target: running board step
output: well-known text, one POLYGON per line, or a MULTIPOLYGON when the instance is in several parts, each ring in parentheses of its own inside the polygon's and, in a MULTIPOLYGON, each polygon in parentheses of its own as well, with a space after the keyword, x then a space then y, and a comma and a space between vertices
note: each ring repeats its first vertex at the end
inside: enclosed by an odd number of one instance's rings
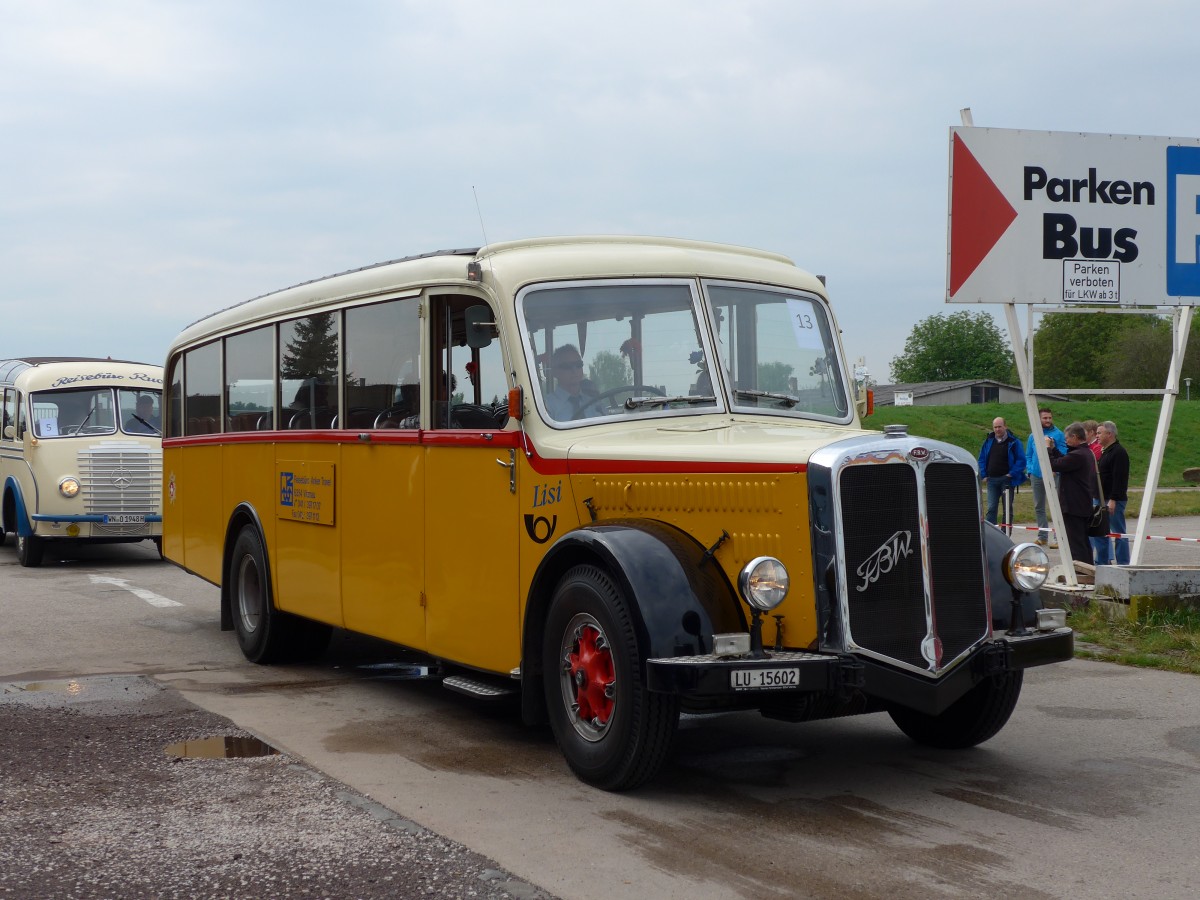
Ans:
POLYGON ((511 687, 498 683, 478 679, 462 675, 453 675, 444 678, 442 682, 443 686, 453 691, 470 696, 489 699, 517 695, 517 690, 516 686, 511 687))

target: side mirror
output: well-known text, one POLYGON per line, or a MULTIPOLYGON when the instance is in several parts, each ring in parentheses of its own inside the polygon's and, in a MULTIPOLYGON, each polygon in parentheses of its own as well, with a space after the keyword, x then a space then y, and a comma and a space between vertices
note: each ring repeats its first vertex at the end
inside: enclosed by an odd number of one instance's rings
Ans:
POLYGON ((487 306, 479 305, 466 308, 464 315, 467 345, 474 349, 481 349, 489 346, 492 341, 496 325, 492 312, 487 306))

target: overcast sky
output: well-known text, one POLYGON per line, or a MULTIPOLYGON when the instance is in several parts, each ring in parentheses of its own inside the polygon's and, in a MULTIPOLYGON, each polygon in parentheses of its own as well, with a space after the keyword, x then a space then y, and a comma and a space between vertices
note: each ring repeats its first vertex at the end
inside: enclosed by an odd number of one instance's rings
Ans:
POLYGON ((96 355, 160 363, 178 331, 211 311, 297 282, 413 253, 533 236, 593 233, 669 235, 739 244, 785 253, 802 267, 826 276, 848 353, 883 383, 914 324, 928 316, 961 310, 945 305, 948 130, 970 106, 976 126, 1200 137, 1200 3, 1184 2, 851 2, 772 0, 574 3, 341 0, 336 3, 140 0, 0 0, 0 355, 96 355))

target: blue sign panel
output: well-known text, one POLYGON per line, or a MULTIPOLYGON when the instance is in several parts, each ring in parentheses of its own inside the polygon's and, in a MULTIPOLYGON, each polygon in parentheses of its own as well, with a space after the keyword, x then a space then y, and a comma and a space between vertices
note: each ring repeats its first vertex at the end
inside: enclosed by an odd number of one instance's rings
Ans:
POLYGON ((1170 146, 1167 151, 1167 295, 1182 297, 1200 297, 1200 147, 1170 146))

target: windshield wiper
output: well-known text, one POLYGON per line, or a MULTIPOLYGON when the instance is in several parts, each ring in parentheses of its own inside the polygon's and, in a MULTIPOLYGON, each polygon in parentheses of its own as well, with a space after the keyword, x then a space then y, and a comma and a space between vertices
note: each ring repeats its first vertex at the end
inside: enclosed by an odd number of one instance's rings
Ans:
POLYGON ((631 397, 624 402, 625 408, 630 410, 645 406, 663 406, 674 403, 681 403, 690 405, 697 404, 715 404, 716 400, 715 396, 689 395, 682 395, 673 397, 659 396, 631 397))
POLYGON ((133 418, 150 429, 153 434, 161 436, 161 431, 155 426, 135 413, 131 413, 132 418, 133 418))
POLYGON ((778 400, 787 404, 789 408, 794 406, 799 402, 799 398, 787 394, 747 389, 739 389, 735 391, 735 395, 739 397, 764 398, 774 400, 778 400))
POLYGON ((95 412, 97 408, 94 404, 89 410, 84 419, 76 429, 74 434, 81 434, 87 423, 95 412))

